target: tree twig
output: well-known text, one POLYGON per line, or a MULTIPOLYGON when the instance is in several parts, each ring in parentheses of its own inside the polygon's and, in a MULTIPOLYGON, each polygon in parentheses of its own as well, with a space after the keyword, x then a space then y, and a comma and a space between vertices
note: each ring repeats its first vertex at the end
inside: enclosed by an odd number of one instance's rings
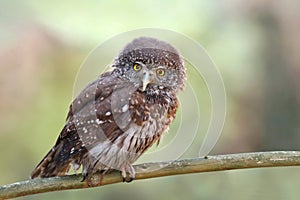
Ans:
MULTIPOLYGON (((193 173, 238 169, 251 168, 271 167, 290 166, 300 166, 300 151, 276 151, 272 152, 259 152, 235 154, 210 156, 206 158, 196 158, 165 162, 147 163, 134 166, 136 172, 136 178, 135 180, 174 175, 193 173)), ((32 180, 28 180, 6 185, 0 187, 0 199, 4 199, 30 195, 34 194, 60 190, 77 189, 91 187, 85 182, 81 182, 82 177, 79 173, 78 175, 71 175, 62 177, 44 178, 39 178, 32 180)), ((117 171, 113 171, 112 173, 106 174, 100 181, 99 177, 96 173, 93 177, 93 187, 122 182, 121 174, 117 171)))

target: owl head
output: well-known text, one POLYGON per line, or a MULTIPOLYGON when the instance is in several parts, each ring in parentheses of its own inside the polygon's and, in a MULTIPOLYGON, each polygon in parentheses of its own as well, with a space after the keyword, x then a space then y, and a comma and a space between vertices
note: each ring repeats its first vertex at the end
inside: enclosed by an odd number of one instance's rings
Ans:
POLYGON ((174 47, 167 43, 151 37, 141 37, 135 39, 126 45, 115 60, 113 64, 114 70, 121 77, 127 81, 135 85, 136 88, 143 92, 165 90, 177 91, 183 89, 186 76, 186 71, 182 57, 174 47))

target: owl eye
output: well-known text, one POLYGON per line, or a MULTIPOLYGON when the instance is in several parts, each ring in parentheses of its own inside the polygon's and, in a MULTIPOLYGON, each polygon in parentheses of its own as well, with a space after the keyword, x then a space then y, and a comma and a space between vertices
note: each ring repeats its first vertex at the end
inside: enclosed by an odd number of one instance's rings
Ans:
POLYGON ((142 68, 142 66, 136 63, 133 65, 133 69, 136 71, 140 71, 142 68))
POLYGON ((166 75, 165 74, 165 70, 163 69, 157 69, 156 71, 157 75, 162 76, 166 75))

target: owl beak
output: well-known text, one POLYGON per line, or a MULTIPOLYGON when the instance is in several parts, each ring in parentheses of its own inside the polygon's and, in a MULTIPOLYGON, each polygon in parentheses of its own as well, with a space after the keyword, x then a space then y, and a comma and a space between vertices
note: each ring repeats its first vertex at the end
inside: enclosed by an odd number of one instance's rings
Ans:
POLYGON ((145 90, 147 86, 151 81, 150 79, 150 75, 149 72, 145 71, 144 73, 143 71, 142 82, 142 91, 146 91, 145 90))

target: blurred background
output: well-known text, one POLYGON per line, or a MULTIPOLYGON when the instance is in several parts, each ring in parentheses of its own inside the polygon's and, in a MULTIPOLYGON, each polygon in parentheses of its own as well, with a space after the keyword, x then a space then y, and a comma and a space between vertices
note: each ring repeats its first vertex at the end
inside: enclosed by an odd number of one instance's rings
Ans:
MULTIPOLYGON (((169 29, 187 35, 203 45, 218 67, 223 78, 227 93, 227 116, 222 134, 211 154, 218 154, 274 150, 300 150, 300 36, 300 1, 294 0, 280 1, 262 0, 244 1, 239 0, 207 1, 132 1, 124 3, 124 1, 51 1, 9 1, 1 0, 0 5, 0 138, 0 185, 27 179, 35 166, 52 146, 63 126, 69 104, 72 99, 73 84, 80 66, 91 50, 101 43, 115 35, 135 29, 148 27, 169 29)), ((159 178, 134 182, 130 184, 117 184, 91 189, 55 192, 25 197, 19 199, 147 199, 231 199, 299 199, 300 168, 295 167, 254 169, 185 175, 159 178)))

